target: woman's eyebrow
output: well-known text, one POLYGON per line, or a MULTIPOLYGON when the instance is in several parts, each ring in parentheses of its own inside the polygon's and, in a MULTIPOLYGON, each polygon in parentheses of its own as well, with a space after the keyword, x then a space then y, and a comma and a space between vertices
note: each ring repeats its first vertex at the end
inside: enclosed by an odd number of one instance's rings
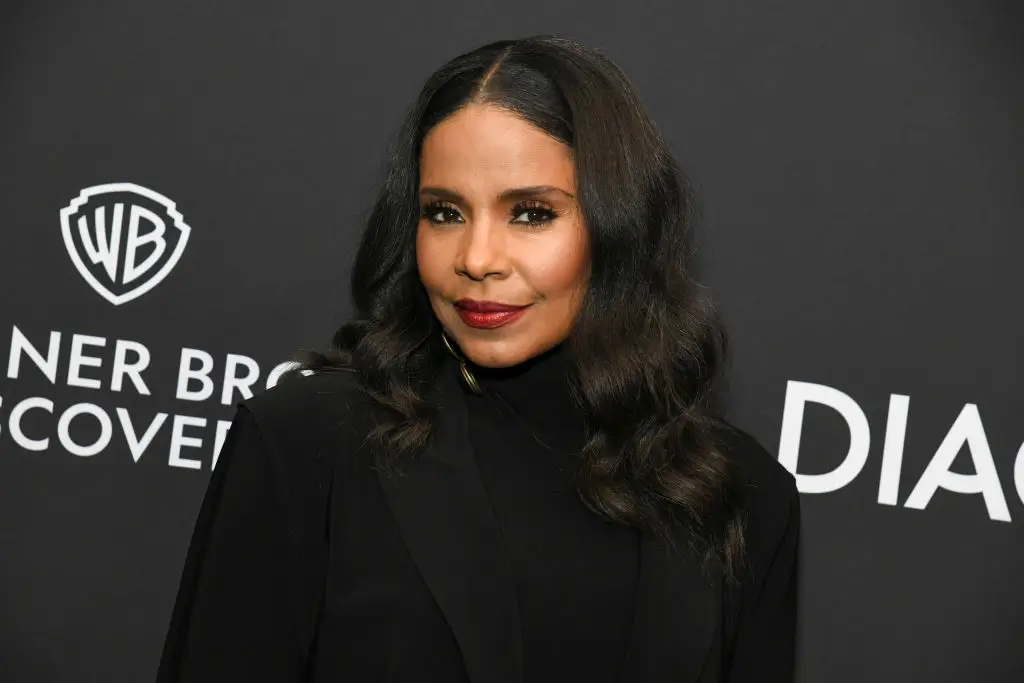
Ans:
POLYGON ((557 193, 562 194, 571 199, 574 199, 574 195, 560 188, 553 186, 530 186, 505 190, 498 197, 503 201, 511 201, 529 198, 552 193, 557 193))
MULTIPOLYGON (((539 185, 507 189, 501 192, 498 197, 499 201, 513 201, 531 198, 553 193, 559 193, 571 199, 575 199, 573 194, 555 186, 539 185)), ((464 197, 456 191, 441 187, 424 187, 419 191, 422 197, 430 197, 455 203, 460 203, 465 201, 464 197)))

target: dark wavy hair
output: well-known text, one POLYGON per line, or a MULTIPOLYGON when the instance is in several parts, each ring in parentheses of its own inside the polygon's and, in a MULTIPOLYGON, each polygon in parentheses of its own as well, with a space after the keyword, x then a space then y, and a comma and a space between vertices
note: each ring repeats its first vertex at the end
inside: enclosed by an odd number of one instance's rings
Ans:
POLYGON ((356 316, 336 332, 327 353, 303 352, 298 358, 304 369, 319 372, 344 369, 355 373, 358 385, 391 416, 370 435, 385 447, 378 450, 387 467, 426 444, 437 411, 426 398, 444 360, 440 329, 416 270, 415 235, 419 218, 419 156, 424 137, 435 125, 469 104, 489 104, 511 112, 568 146, 574 155, 578 195, 589 235, 590 275, 588 291, 567 343, 573 359, 575 392, 586 413, 588 436, 579 461, 579 495, 590 509, 610 520, 653 532, 670 541, 681 524, 689 546, 701 555, 706 569, 716 568, 733 580, 744 560, 744 528, 738 479, 716 436, 725 424, 715 409, 717 379, 725 359, 727 338, 714 306, 691 275, 692 231, 696 213, 691 187, 622 71, 608 59, 574 41, 552 35, 494 42, 454 58, 428 78, 392 145, 388 171, 359 246, 351 277, 356 316))

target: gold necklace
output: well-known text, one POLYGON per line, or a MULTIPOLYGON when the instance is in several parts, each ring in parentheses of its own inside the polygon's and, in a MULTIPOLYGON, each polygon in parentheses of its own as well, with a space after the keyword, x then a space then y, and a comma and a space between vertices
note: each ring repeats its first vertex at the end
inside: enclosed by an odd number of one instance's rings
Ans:
POLYGON ((482 391, 477 380, 468 368, 466 359, 454 349, 443 328, 441 334, 444 345, 447 349, 456 359, 459 363, 460 373, 467 386, 474 394, 481 395, 482 391))

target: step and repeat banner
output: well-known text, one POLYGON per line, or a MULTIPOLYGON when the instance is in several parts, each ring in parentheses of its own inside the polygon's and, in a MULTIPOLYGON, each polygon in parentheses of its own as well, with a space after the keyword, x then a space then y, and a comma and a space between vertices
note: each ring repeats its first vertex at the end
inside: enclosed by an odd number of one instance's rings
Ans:
POLYGON ((134 683, 153 679, 193 523, 237 401, 274 386, 297 348, 321 348, 350 312, 346 282, 356 239, 378 183, 391 134, 426 75, 451 56, 494 39, 560 32, 602 50, 625 68, 696 186, 704 214, 698 233, 703 281, 715 292, 733 336, 729 413, 797 475, 804 509, 798 676, 803 683, 1024 681, 1024 388, 1021 254, 1024 244, 1024 14, 1017 3, 872 0, 860 3, 780 2, 508 2, 499 6, 450 0, 343 3, 324 0, 8 2, 0 10, 0 595, 0 681, 134 683))

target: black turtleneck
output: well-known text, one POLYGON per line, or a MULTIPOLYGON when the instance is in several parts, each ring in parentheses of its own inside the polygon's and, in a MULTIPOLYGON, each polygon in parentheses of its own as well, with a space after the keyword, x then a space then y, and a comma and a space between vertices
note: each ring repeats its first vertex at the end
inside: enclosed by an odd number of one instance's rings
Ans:
POLYGON ((562 346, 518 366, 501 370, 470 366, 482 389, 482 396, 466 393, 471 438, 485 487, 489 494, 515 574, 523 627, 525 680, 535 683, 576 680, 598 683, 616 681, 632 622, 634 588, 637 574, 638 536, 634 530, 607 522, 588 509, 578 497, 574 480, 576 455, 584 440, 584 416, 573 400, 569 386, 570 358, 562 346))

